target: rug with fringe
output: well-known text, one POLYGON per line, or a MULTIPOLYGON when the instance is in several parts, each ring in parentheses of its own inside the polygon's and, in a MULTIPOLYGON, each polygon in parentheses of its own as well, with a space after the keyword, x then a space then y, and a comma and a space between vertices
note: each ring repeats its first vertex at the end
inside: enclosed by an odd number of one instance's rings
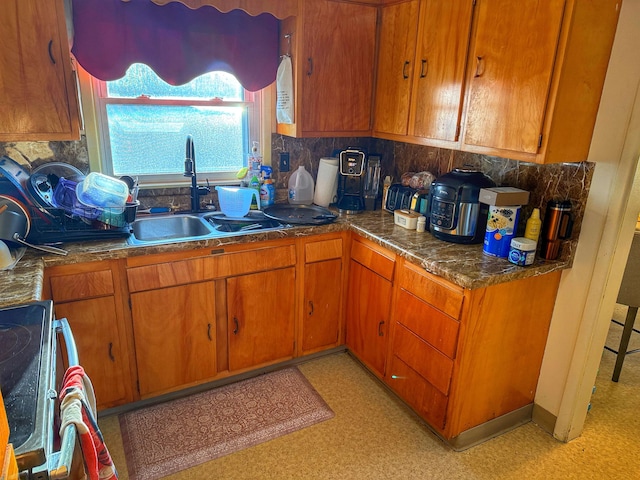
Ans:
POLYGON ((275 438, 332 418, 334 413, 298 369, 294 367, 273 372, 172 401, 147 407, 123 414, 119 418, 130 480, 154 480, 208 461, 275 438))

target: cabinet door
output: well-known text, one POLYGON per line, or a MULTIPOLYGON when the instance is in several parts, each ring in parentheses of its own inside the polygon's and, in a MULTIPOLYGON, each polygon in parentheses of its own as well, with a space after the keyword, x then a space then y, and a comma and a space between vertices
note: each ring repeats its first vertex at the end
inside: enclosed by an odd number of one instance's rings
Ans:
POLYGON ((235 277, 227 279, 228 342, 229 356, 229 371, 235 371, 266 363, 271 363, 292 358, 294 350, 295 267, 235 277))
POLYGON ((384 376, 385 359, 388 340, 388 330, 392 288, 391 282, 353 260, 350 262, 349 283, 347 290, 347 307, 346 344, 356 355, 356 356, 380 376, 384 376))
POLYGON ((538 149, 556 54, 564 8, 566 0, 524 0, 516 2, 508 0, 481 0, 478 5, 475 35, 469 61, 469 86, 467 96, 466 116, 463 144, 473 145, 535 154, 538 149))
POLYGON ((412 80, 416 71, 414 63, 415 51, 415 42, 418 24, 418 0, 381 7, 381 18, 379 44, 377 80, 375 101, 374 124, 374 131, 401 135, 406 135, 408 122, 412 80))
POLYGON ((125 382, 129 381, 124 372, 126 359, 122 356, 114 296, 107 296, 98 298, 55 304, 56 318, 67 318, 73 331, 80 362, 93 384, 98 409, 110 407, 132 401, 128 397, 125 382))
POLYGON ((79 138, 79 131, 76 96, 66 32, 64 12, 62 0, 3 0, 0 4, 0 16, 3 20, 2 33, 0 37, 0 129, 0 140, 70 140, 79 138))
POLYGON ((421 4, 419 37, 418 35, 411 122, 413 127, 409 135, 453 142, 457 140, 463 101, 463 92, 466 61, 469 42, 473 4, 472 0, 426 0, 421 4))
POLYGON ((334 259, 305 265, 305 276, 304 315, 302 324, 303 334, 302 349, 304 353, 324 347, 336 345, 338 341, 340 317, 341 297, 341 280, 342 263, 340 259, 334 259))
POLYGON ((131 294, 131 303, 140 395, 144 397, 211 379, 216 375, 216 355, 214 282, 204 282, 131 294))
POLYGON ((325 0, 304 1, 304 34, 302 55, 298 55, 297 62, 304 62, 301 102, 302 128, 305 134, 341 132, 369 132, 375 58, 375 43, 377 10, 375 6, 344 3, 325 0))

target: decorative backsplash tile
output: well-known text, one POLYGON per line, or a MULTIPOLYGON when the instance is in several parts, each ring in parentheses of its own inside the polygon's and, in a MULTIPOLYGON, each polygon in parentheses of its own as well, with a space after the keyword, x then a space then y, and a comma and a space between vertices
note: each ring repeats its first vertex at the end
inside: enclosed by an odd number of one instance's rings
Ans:
MULTIPOLYGON (((530 203, 522 209, 522 219, 527 219, 534 207, 540 208, 543 216, 548 200, 571 200, 575 221, 571 240, 564 244, 561 253, 561 259, 571 258, 576 246, 595 165, 589 162, 546 165, 540 165, 489 156, 365 137, 325 138, 308 138, 300 139, 272 134, 272 163, 277 203, 286 201, 289 176, 302 164, 316 178, 321 157, 329 157, 347 147, 359 147, 370 153, 380 154, 382 159, 382 177, 389 175, 397 182, 404 172, 430 171, 437 177, 457 167, 470 166, 487 174, 500 186, 512 186, 530 191, 530 203), (278 159, 281 152, 288 152, 290 156, 290 170, 284 173, 279 170, 278 159)), ((84 172, 89 172, 89 161, 85 137, 79 141, 59 142, 14 142, 0 143, 0 155, 7 155, 32 170, 43 163, 55 161, 69 163, 84 172)), ((145 207, 160 206, 171 206, 178 210, 189 208, 189 188, 171 188, 141 189, 139 198, 145 207)), ((215 192, 202 198, 204 203, 217 203, 215 192)), ((520 220, 519 234, 524 228, 525 220, 520 220)))

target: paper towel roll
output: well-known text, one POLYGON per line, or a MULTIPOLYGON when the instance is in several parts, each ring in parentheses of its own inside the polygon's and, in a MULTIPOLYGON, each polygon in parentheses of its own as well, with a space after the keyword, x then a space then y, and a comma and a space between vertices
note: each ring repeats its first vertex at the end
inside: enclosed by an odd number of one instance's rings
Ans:
POLYGON ((320 161, 315 190, 313 203, 323 207, 328 207, 331 203, 335 203, 337 199, 338 173, 338 159, 336 158, 325 157, 320 159, 320 161))

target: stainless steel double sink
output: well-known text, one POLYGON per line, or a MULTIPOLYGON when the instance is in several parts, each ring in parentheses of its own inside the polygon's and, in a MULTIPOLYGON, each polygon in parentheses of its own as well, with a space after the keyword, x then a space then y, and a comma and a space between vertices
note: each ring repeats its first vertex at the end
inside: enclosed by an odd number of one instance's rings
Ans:
POLYGON ((194 214, 190 213, 181 213, 155 216, 141 216, 132 223, 132 233, 128 240, 129 245, 143 245, 169 243, 180 241, 186 241, 233 236, 288 228, 292 226, 267 217, 260 211, 252 211, 246 216, 240 219, 226 217, 220 212, 211 212, 194 214))

